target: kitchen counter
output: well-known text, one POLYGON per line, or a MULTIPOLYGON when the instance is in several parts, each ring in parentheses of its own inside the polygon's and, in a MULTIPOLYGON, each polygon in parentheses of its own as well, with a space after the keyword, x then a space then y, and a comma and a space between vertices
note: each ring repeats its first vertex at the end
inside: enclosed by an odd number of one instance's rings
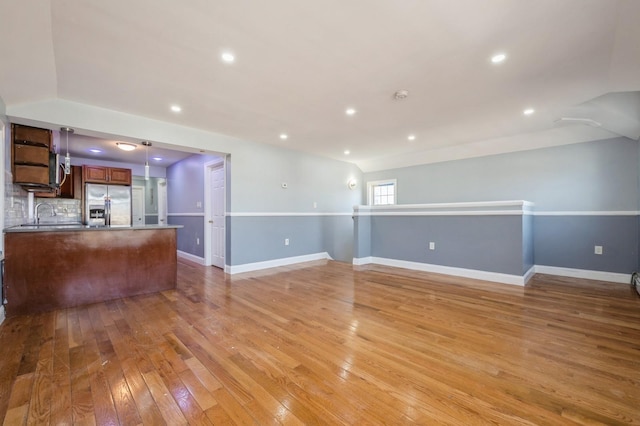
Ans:
POLYGON ((41 312, 173 289, 177 286, 177 226, 103 227, 71 226, 58 224, 57 226, 18 226, 5 229, 5 293, 7 300, 6 317, 41 312))
POLYGON ((182 225, 153 225, 131 226, 91 226, 74 223, 50 223, 46 224, 26 224, 9 227, 4 229, 5 233, 38 232, 49 232, 72 231, 112 231, 135 230, 166 229, 173 229, 182 228, 182 225))

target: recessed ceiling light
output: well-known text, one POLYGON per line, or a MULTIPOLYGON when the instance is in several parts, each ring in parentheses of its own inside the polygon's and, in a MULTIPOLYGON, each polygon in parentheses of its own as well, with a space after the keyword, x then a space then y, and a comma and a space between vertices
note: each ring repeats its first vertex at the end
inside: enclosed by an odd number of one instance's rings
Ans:
POLYGON ((406 138, 410 141, 414 141, 416 138, 416 136, 412 134, 410 135, 406 138))
POLYGON ((117 142, 116 144, 119 149, 126 151, 131 151, 136 149, 137 147, 135 144, 122 142, 117 142))
POLYGON ((350 154, 350 150, 345 150, 344 153, 345 155, 349 155, 350 154))
POLYGON ((94 153, 101 153, 102 151, 102 150, 94 148, 88 150, 91 152, 94 153))
POLYGON ((523 112, 524 115, 531 115, 536 111, 532 108, 527 108, 529 109, 525 109, 523 112))
POLYGON ((498 64, 504 62, 506 59, 506 54, 502 53, 498 54, 497 54, 491 57, 491 62, 495 64, 498 64))
POLYGON ((230 63, 228 64, 235 62, 235 56, 233 53, 229 52, 223 52, 221 55, 221 60, 226 63, 230 63))
POLYGON ((280 139, 284 140, 288 139, 288 135, 284 133, 283 133, 279 135, 280 139))
POLYGON ((156 161, 161 161, 164 159, 160 157, 153 157, 152 159, 156 161))
POLYGON ((346 114, 351 116, 355 114, 356 112, 357 111, 353 108, 348 108, 345 112, 346 114))
POLYGON ((172 105, 171 107, 171 111, 176 112, 176 113, 181 112, 182 108, 178 105, 172 105))

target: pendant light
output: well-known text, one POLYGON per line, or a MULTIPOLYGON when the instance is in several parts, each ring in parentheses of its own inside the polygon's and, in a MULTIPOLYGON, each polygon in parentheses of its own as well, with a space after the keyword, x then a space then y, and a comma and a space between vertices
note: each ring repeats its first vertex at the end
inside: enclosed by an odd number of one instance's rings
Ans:
POLYGON ((148 147, 153 145, 152 144, 152 143, 148 141, 143 141, 142 144, 146 147, 145 154, 145 159, 144 174, 145 180, 149 180, 149 172, 148 153, 148 147))
POLYGON ((66 151, 64 169, 65 175, 69 175, 71 172, 71 160, 69 152, 69 135, 70 133, 74 133, 74 129, 67 127, 63 127, 59 130, 66 133, 66 151))

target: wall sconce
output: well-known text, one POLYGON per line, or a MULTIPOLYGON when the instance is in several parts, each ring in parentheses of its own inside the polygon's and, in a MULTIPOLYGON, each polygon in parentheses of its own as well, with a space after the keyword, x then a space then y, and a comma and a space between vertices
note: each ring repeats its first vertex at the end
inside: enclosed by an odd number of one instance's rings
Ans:
POLYGON ((350 179, 347 184, 349 189, 353 190, 354 189, 355 189, 357 185, 357 181, 354 179, 350 179))

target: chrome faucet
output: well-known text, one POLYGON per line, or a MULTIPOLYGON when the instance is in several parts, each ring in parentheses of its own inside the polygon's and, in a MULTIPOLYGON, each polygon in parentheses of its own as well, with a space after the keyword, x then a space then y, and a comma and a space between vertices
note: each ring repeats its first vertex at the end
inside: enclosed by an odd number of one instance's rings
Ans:
POLYGON ((36 217, 36 221, 39 225, 40 218, 39 213, 39 208, 44 205, 45 206, 49 206, 49 207, 51 210, 51 217, 56 216, 56 212, 54 207, 52 204, 44 202, 40 203, 38 203, 35 208, 36 217))

